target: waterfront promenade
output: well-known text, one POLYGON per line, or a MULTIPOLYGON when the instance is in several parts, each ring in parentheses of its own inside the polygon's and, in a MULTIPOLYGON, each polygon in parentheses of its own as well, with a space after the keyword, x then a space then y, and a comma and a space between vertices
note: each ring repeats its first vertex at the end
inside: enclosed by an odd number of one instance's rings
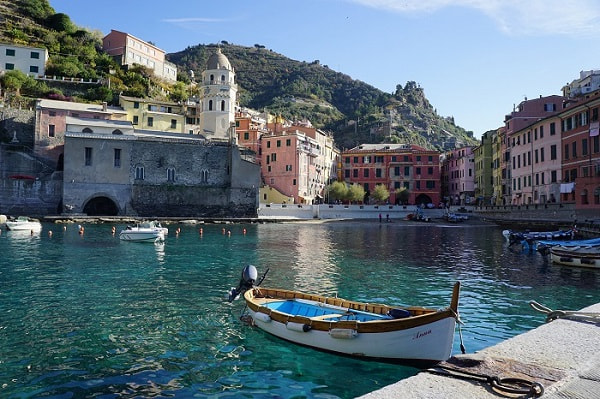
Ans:
MULTIPOLYGON (((451 360, 463 365, 462 370, 502 378, 520 378, 533 382, 540 382, 544 388, 543 398, 552 399, 584 398, 589 399, 600 397, 600 303, 580 310, 595 313, 595 320, 589 322, 567 319, 557 319, 532 330, 482 350, 474 354, 458 355, 451 360)), ((414 399, 465 398, 494 399, 500 397, 488 383, 474 380, 436 374, 423 370, 419 374, 360 397, 364 399, 390 399, 394 398, 414 399)), ((540 317, 545 318, 544 314, 540 313, 540 317)))

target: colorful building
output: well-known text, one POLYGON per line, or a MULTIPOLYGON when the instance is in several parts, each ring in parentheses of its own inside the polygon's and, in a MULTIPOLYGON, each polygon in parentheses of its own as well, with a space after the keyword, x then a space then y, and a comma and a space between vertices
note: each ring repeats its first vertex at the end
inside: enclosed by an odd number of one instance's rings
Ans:
POLYGON ((570 102, 568 107, 559 115, 561 123, 562 155, 562 174, 563 178, 560 190, 563 203, 575 203, 577 209, 597 209, 600 204, 600 148, 599 141, 600 121, 599 117, 600 101, 600 91, 596 91, 588 95, 579 98, 577 102, 570 102))
POLYGON ((367 193, 365 201, 369 201, 370 192, 378 185, 383 184, 390 193, 389 203, 401 203, 399 192, 403 189, 408 191, 408 204, 438 205, 441 201, 440 172, 440 152, 409 144, 363 144, 341 153, 343 176, 343 180, 349 184, 361 184, 367 193))
POLYGON ((558 129, 560 122, 559 116, 549 116, 519 130, 513 132, 510 141, 512 193, 511 205, 541 204, 559 201, 561 172, 561 136, 558 129))
POLYGON ((111 30, 111 32, 102 39, 103 51, 111 56, 122 66, 130 66, 137 64, 148 68, 153 71, 154 75, 168 81, 175 82, 177 79, 177 68, 174 64, 167 61, 165 57, 165 52, 152 44, 127 33, 115 30, 111 30))
POLYGON ((160 101, 151 99, 130 97, 126 96, 119 96, 119 102, 124 111, 127 113, 127 118, 134 126, 138 130, 145 130, 178 133, 186 133, 185 128, 185 124, 184 107, 178 103, 165 101, 160 101))
POLYGON ((475 167, 475 179, 474 192, 477 205, 490 204, 493 193, 493 179, 492 175, 493 165, 492 139, 495 133, 494 131, 488 131, 483 134, 479 145, 473 148, 475 167))
POLYGON ((442 162, 442 192, 444 200, 448 205, 469 205, 474 203, 475 172, 474 155, 471 146, 466 146, 447 152, 444 156, 442 162))

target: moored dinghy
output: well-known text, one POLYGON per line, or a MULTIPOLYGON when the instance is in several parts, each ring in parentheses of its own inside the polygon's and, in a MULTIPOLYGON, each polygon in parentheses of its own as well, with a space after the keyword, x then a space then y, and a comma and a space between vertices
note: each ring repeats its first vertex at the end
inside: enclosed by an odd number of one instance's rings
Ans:
POLYGON ((250 265, 244 269, 238 289, 233 289, 230 295, 230 301, 242 292, 253 324, 271 334, 291 342, 327 351, 350 356, 420 364, 428 364, 446 360, 451 356, 456 322, 459 321, 458 308, 460 282, 456 283, 453 290, 450 306, 440 310, 414 306, 401 308, 397 308, 381 304, 364 303, 282 289, 264 288, 255 284, 257 276, 256 269, 250 265))

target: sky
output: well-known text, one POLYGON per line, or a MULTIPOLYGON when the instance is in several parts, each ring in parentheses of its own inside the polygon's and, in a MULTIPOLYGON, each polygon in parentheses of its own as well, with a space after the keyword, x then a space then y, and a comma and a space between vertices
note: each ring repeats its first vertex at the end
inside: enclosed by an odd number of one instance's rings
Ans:
POLYGON ((397 86, 412 80, 422 87, 426 97, 440 116, 453 117, 457 125, 471 131, 478 139, 484 132, 503 126, 504 117, 525 99, 562 94, 561 87, 580 77, 580 72, 600 69, 597 49, 600 37, 600 0, 282 0, 237 0, 221 1, 187 0, 158 1, 106 0, 95 2, 79 0, 48 0, 56 12, 67 14, 76 25, 107 34, 113 29, 123 31, 155 45, 168 53, 178 52, 199 44, 213 44, 221 42, 251 47, 258 44, 294 60, 311 62, 317 59, 323 65, 389 93, 395 92, 397 86))

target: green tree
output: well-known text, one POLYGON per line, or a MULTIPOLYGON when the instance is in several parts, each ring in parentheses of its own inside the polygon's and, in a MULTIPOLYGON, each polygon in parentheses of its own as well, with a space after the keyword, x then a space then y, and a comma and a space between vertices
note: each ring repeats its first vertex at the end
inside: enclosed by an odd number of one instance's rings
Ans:
POLYGON ((383 203, 389 198, 390 194, 386 187, 382 184, 377 184, 379 185, 376 185, 372 193, 371 194, 377 203, 383 203))
POLYGON ((27 80, 29 78, 24 73, 18 70, 12 70, 5 73, 0 79, 2 86, 6 90, 15 92, 19 96, 21 89, 27 80))
POLYGON ((46 25, 51 29, 55 30, 59 32, 65 32, 70 33, 75 31, 76 29, 75 25, 72 22, 69 16, 63 13, 57 13, 50 16, 46 19, 46 25))
POLYGON ((405 187, 402 187, 395 190, 396 198, 397 201, 403 204, 407 204, 410 196, 410 194, 409 190, 405 187))
POLYGON ((336 181, 328 185, 326 190, 329 196, 329 200, 338 200, 342 201, 347 199, 348 189, 345 183, 336 181))
POLYGON ((363 202, 364 200, 365 194, 365 190, 363 186, 359 184, 355 183, 350 186, 348 192, 348 199, 353 202, 363 202))

